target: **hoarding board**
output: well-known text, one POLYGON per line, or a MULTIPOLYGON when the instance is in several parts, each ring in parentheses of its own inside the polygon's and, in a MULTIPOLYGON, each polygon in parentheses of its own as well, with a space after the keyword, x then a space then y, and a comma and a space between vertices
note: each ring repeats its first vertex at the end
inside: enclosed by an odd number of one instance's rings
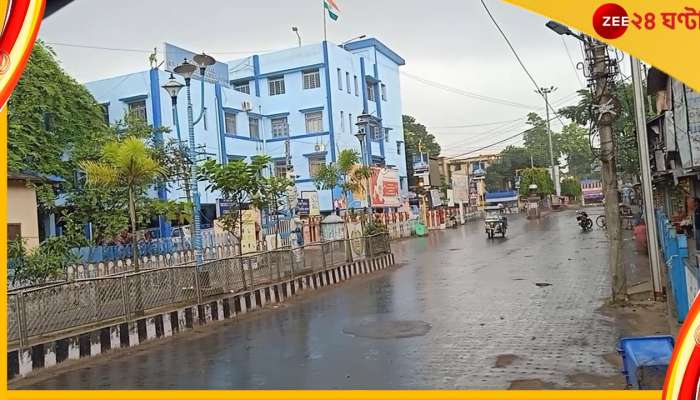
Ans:
POLYGON ((454 193, 454 201, 458 203, 465 203, 469 201, 468 184, 468 177, 466 173, 458 173, 458 171, 454 171, 452 175, 452 186, 454 193))
POLYGON ((372 205, 374 207, 400 207, 401 203, 400 197, 398 172, 394 169, 374 167, 372 169, 370 192, 372 205))
POLYGON ((431 189, 430 192, 430 196, 432 207, 434 207, 442 205, 441 194, 439 189, 431 189))
POLYGON ((318 192, 314 191, 301 191, 302 199, 309 199, 309 211, 308 216, 316 216, 320 215, 320 208, 319 201, 318 192))

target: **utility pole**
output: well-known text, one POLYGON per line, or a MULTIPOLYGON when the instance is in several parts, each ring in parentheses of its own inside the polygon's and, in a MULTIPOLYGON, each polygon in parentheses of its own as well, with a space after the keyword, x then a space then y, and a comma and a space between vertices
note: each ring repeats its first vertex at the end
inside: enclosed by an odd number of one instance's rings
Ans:
POLYGON ((555 86, 551 86, 548 88, 540 88, 539 92, 543 97, 545 101, 546 117, 546 125, 547 129, 550 158, 551 174, 552 180, 555 186, 556 194, 558 196, 560 196, 560 186, 558 176, 555 169, 554 156, 552 141, 552 133, 550 124, 549 111, 550 106, 548 100, 548 94, 556 90, 555 86))
POLYGON ((653 292, 656 299, 661 293, 661 280, 656 226, 653 205, 652 180, 650 167, 648 139, 647 134, 645 104, 642 85, 642 73, 639 59, 631 56, 631 71, 634 94, 635 116, 636 127, 640 157, 643 203, 644 201, 644 213, 646 217, 646 230, 653 292))
POLYGON ((600 138, 600 146, 601 170, 605 203, 605 212, 607 231, 609 242, 609 265, 612 283, 612 302, 624 301, 627 296, 626 272, 621 257, 621 228, 619 212, 617 178, 614 137, 612 124, 616 118, 614 107, 614 99, 609 90, 614 84, 613 78, 617 67, 616 61, 609 59, 607 51, 607 45, 590 37, 585 37, 586 59, 590 69, 590 77, 593 93, 594 114, 592 118, 596 119, 600 138))

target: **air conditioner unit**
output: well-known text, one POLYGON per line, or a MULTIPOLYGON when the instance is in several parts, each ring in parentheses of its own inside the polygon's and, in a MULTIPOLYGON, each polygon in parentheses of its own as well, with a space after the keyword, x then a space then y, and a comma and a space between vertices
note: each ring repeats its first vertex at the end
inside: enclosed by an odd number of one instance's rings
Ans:
POLYGON ((322 143, 317 143, 314 148, 316 152, 320 152, 325 151, 326 147, 326 145, 322 143))
POLYGON ((242 110, 246 112, 248 112, 252 110, 252 106, 250 101, 243 101, 242 104, 242 110))

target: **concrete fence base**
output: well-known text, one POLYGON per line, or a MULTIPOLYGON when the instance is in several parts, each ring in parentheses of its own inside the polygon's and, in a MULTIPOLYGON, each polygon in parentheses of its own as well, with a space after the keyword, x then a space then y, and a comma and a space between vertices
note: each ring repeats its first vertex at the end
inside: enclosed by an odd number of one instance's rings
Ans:
POLYGON ((367 274, 386 268, 394 264, 394 254, 386 254, 375 258, 361 260, 304 275, 285 281, 260 287, 250 291, 227 295, 205 303, 171 310, 133 320, 82 331, 77 330, 69 336, 58 338, 23 349, 8 349, 8 379, 25 376, 35 370, 50 367, 66 361, 86 358, 123 348, 129 348, 154 339, 168 337, 208 323, 232 318, 261 308, 268 304, 283 302, 301 292, 337 284, 356 275, 367 274))

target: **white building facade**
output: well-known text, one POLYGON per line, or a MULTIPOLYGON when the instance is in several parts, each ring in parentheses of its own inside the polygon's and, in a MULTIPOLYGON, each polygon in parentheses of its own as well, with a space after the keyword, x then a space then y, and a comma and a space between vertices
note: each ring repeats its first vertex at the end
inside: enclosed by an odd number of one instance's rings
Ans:
MULTIPOLYGON (((374 165, 397 170, 401 197, 405 199, 408 193, 400 92, 399 67, 405 64, 405 60, 378 40, 370 38, 346 44, 342 47, 325 42, 263 54, 228 62, 228 82, 207 79, 204 85, 204 115, 195 128, 195 138, 199 159, 212 158, 223 164, 233 159, 246 159, 257 154, 267 154, 273 158, 272 173, 283 174, 287 171, 287 161, 292 169, 298 193, 317 190, 311 178, 320 164, 334 162, 341 149, 354 149, 360 152, 356 122, 359 115, 371 115, 377 126, 367 135, 371 144, 365 148, 365 157, 374 165)), ((113 123, 124 118, 129 111, 142 115, 154 128, 169 128, 163 139, 177 138, 170 97, 160 86, 169 79, 170 73, 160 69, 153 69, 87 83, 86 87, 104 107, 106 119, 113 123)), ((206 190, 207 182, 199 183, 204 222, 214 219, 220 194, 206 190)), ((177 108, 182 140, 187 140, 186 96, 184 88, 178 97, 177 108)), ((201 81, 193 79, 191 88, 195 117, 202 103, 201 81)), ((320 209, 326 213, 333 209, 330 190, 318 191, 320 209)), ((185 198, 179 188, 169 187, 157 194, 161 197, 175 200, 185 198)), ((350 199, 350 207, 366 207, 365 199, 350 199)))

